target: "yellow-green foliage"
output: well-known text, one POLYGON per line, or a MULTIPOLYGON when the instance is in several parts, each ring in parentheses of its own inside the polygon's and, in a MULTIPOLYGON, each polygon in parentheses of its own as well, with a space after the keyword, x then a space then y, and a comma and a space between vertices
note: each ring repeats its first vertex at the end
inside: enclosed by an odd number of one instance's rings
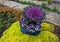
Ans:
POLYGON ((45 1, 51 3, 53 1, 51 0, 42 0, 40 1, 45 1))
POLYGON ((42 31, 40 34, 40 38, 42 41, 43 42, 59 42, 59 40, 57 36, 52 33, 48 31, 42 31))
POLYGON ((41 25, 41 31, 47 31, 54 32, 54 25, 49 23, 43 22, 41 25))
POLYGON ((43 31, 38 35, 34 36, 25 34, 20 31, 20 26, 18 21, 14 23, 13 23, 10 28, 6 30, 3 34, 4 35, 0 38, 0 42, 58 42, 58 37, 54 35, 55 34, 48 32, 50 31, 43 31))
POLYGON ((20 27, 19 22, 16 22, 12 24, 11 27, 4 32, 2 37, 0 38, 0 42, 33 42, 31 41, 35 42, 39 42, 37 41, 41 42, 40 39, 35 38, 37 37, 32 37, 29 35, 24 34, 20 31, 20 27), (36 40, 35 41, 35 39, 36 39, 36 40))

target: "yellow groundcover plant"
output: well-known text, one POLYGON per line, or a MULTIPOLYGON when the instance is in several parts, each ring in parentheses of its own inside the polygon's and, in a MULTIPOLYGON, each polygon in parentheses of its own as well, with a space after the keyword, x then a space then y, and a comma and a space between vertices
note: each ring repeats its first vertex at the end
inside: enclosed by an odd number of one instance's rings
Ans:
POLYGON ((54 25, 49 23, 43 22, 41 25, 41 31, 47 31, 54 32, 54 25))
POLYGON ((19 21, 16 22, 11 25, 11 27, 10 27, 4 32, 2 37, 0 38, 0 42, 59 42, 59 41, 58 37, 49 31, 41 31, 40 34, 35 36, 22 33, 20 30, 20 26, 19 21))

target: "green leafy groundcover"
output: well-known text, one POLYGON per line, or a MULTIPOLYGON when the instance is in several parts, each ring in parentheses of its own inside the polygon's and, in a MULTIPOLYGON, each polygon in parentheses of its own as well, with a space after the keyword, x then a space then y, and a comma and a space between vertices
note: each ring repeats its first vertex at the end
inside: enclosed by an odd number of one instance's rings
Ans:
POLYGON ((12 23, 16 21, 15 17, 12 13, 8 13, 0 12, 0 36, 2 36, 2 34, 12 23))
POLYGON ((57 36, 52 33, 48 31, 41 31, 39 35, 34 36, 25 34, 20 31, 20 26, 19 21, 16 22, 11 25, 11 27, 10 27, 4 32, 2 37, 0 38, 0 42, 59 42, 59 40, 57 36))
MULTIPOLYGON (((50 4, 47 5, 46 3, 42 3, 42 5, 38 5, 32 2, 32 1, 20 0, 19 1, 19 3, 24 4, 30 5, 34 5, 42 8, 49 11, 58 13, 59 15, 60 13, 60 12, 56 6, 55 5, 53 9, 52 7, 52 9, 47 6, 50 4)), ((52 0, 41 0, 39 1, 44 1, 49 2, 47 3, 52 3, 52 0)))
POLYGON ((0 13, 0 30, 3 28, 8 28, 14 21, 15 23, 15 19, 13 14, 11 13, 0 13))
POLYGON ((20 25, 18 21, 14 23, 10 26, 12 27, 8 27, 10 28, 8 29, 4 32, 2 37, 0 38, 0 42, 59 42, 59 40, 57 36, 52 33, 48 31, 41 31, 39 35, 34 36, 25 34, 20 31, 20 25))

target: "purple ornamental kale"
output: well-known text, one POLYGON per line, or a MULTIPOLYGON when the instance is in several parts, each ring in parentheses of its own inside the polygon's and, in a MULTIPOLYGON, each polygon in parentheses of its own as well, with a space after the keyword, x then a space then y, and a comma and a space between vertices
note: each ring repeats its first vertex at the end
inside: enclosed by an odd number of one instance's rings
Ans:
POLYGON ((43 10, 40 8, 32 6, 33 7, 29 7, 26 12, 26 16, 31 19, 33 20, 37 20, 42 18, 44 14, 43 10))
POLYGON ((34 6, 30 6, 32 7, 27 7, 26 6, 25 11, 22 12, 24 13, 23 16, 20 21, 21 29, 22 32, 26 34, 30 34, 35 35, 39 34, 41 26, 41 24, 43 21, 46 15, 45 14, 45 13, 42 8, 41 8, 34 6), (37 21, 36 22, 36 20, 37 20, 37 21))

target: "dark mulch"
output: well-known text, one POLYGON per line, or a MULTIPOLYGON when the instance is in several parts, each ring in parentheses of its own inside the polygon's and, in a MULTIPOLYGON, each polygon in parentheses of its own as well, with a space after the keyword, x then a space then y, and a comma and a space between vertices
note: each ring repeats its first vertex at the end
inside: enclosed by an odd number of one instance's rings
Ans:
MULTIPOLYGON (((60 27, 59 26, 55 26, 55 31, 54 32, 59 37, 59 40, 60 40, 60 27)), ((60 42, 60 41, 59 41, 60 42)))

